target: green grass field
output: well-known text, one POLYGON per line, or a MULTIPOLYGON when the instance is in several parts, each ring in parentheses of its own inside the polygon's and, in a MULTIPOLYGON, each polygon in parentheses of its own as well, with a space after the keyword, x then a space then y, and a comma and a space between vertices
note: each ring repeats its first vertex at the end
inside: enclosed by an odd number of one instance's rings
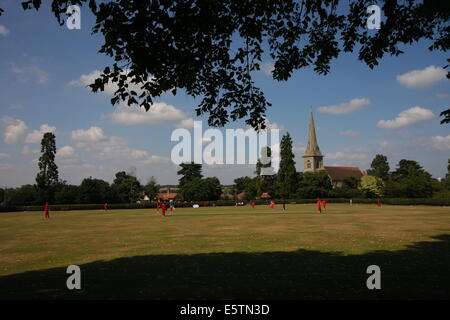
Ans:
POLYGON ((274 210, 264 206, 251 207, 177 208, 172 216, 163 217, 154 210, 131 210, 51 212, 51 220, 44 220, 41 212, 0 213, 0 298, 58 298, 71 299, 76 298, 209 299, 251 298, 256 299, 281 299, 412 298, 450 298, 450 207, 392 206, 328 204, 326 214, 315 213, 315 204, 302 205, 288 205, 285 213, 279 204, 274 210), (80 265, 82 274, 82 290, 67 290, 66 285, 66 267, 73 264, 80 265), (373 263, 381 268, 381 290, 368 290, 366 286, 366 268, 373 263))

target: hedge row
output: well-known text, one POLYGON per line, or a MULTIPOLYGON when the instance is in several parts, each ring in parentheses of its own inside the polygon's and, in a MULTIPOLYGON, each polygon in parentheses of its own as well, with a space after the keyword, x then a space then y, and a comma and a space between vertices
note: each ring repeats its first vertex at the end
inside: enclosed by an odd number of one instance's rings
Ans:
MULTIPOLYGON (((450 206, 450 198, 444 198, 440 199, 434 198, 386 198, 381 200, 383 204, 396 205, 419 205, 450 206)), ((175 207, 192 207, 193 204, 197 204, 203 207, 212 206, 235 206, 237 201, 248 205, 249 201, 221 200, 216 201, 181 202, 175 202, 175 207)), ((49 205, 50 211, 88 210, 103 210, 103 204, 71 204, 69 205, 49 205)), ((156 208, 156 202, 148 202, 150 203, 134 204, 109 204, 109 209, 141 209, 156 208)), ((44 206, 14 206, 6 207, 0 206, 0 212, 25 211, 42 211, 44 206)), ((290 199, 285 201, 287 204, 291 203, 302 204, 315 203, 317 199, 290 199)), ((372 199, 363 198, 359 199, 352 199, 353 203, 369 204, 373 204, 377 203, 377 199, 372 199)), ((331 198, 326 200, 329 203, 349 203, 350 199, 340 198, 331 198)), ((268 200, 255 200, 256 205, 264 205, 268 203, 268 200)), ((276 198, 275 203, 281 203, 284 201, 276 198)))
MULTIPOLYGON (((397 205, 419 205, 450 206, 450 198, 382 198, 381 200, 382 204, 397 205)), ((376 204, 379 199, 360 198, 356 199, 352 199, 353 204, 359 203, 362 204, 376 204)), ((314 203, 318 200, 315 199, 291 199, 286 201, 286 203, 295 203, 299 204, 314 203)), ((349 203, 351 199, 344 198, 325 198, 327 201, 327 203, 349 203)), ((284 200, 274 200, 278 203, 282 203, 284 200)))

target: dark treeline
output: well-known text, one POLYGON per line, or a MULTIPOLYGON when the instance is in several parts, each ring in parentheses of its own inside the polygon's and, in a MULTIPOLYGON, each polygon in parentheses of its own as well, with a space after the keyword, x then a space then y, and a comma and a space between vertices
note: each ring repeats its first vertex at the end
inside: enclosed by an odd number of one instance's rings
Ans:
MULTIPOLYGON (((353 176, 344 177, 341 186, 333 188, 328 173, 324 170, 316 172, 295 172, 295 162, 289 164, 290 168, 284 168, 281 160, 279 172, 271 176, 263 176, 259 174, 257 165, 256 177, 243 177, 235 179, 232 194, 238 194, 244 192, 247 200, 254 199, 266 191, 272 198, 281 199, 309 199, 318 197, 339 198, 429 198, 450 198, 450 158, 448 164, 448 172, 445 178, 439 180, 432 177, 429 173, 425 171, 417 161, 401 159, 395 169, 391 171, 386 156, 378 154, 373 160, 367 174, 359 181, 353 176), (291 173, 286 175, 286 171, 291 173)), ((283 145, 281 145, 281 159, 283 158, 283 145)))
POLYGON ((121 172, 116 173, 113 183, 111 184, 103 180, 90 177, 83 180, 80 185, 72 185, 68 184, 64 181, 59 181, 53 188, 53 190, 47 193, 42 191, 37 185, 25 185, 18 188, 12 188, 0 189, 0 203, 4 203, 4 205, 40 205, 46 202, 53 204, 88 204, 111 203, 134 203, 139 200, 143 200, 146 194, 152 200, 160 188, 152 177, 147 184, 142 185, 136 177, 121 170, 121 172))
MULTIPOLYGON (((234 185, 230 188, 223 188, 217 177, 202 177, 202 164, 184 163, 180 165, 181 169, 177 172, 180 177, 178 186, 181 199, 185 201, 215 201, 221 198, 230 199, 238 199, 240 194, 247 200, 257 199, 265 192, 275 199, 313 199, 318 197, 339 198, 439 198, 446 199, 450 198, 450 160, 449 158, 445 179, 434 179, 417 161, 402 159, 392 171, 386 156, 379 154, 375 156, 367 173, 360 181, 351 176, 345 177, 339 187, 333 188, 330 178, 325 170, 314 172, 297 172, 292 149, 292 140, 288 132, 282 139, 280 145, 280 164, 278 173, 267 175, 267 171, 273 173, 271 151, 269 147, 261 153, 269 158, 264 164, 260 161, 256 164, 255 177, 241 177, 234 180, 234 185)), ((160 187, 153 177, 143 186, 133 173, 117 172, 111 184, 103 180, 90 177, 83 180, 80 185, 71 185, 59 179, 57 166, 54 161, 56 152, 54 133, 45 133, 41 145, 41 155, 38 164, 40 170, 36 177, 36 184, 12 188, 0 189, 0 203, 6 206, 29 205, 40 205, 46 202, 53 204, 90 204, 113 203, 135 203, 141 200, 155 200, 160 187)))

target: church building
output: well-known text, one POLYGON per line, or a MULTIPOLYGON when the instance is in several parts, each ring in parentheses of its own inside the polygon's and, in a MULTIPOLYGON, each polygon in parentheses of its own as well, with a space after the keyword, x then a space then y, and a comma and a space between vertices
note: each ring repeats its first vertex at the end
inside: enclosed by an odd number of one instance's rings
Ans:
POLYGON ((315 172, 325 170, 330 178, 333 188, 342 186, 343 179, 350 176, 355 177, 359 182, 366 173, 358 167, 330 166, 323 166, 323 156, 318 145, 315 130, 315 126, 312 112, 311 111, 310 116, 309 132, 307 146, 303 156, 304 160, 304 172, 315 172))

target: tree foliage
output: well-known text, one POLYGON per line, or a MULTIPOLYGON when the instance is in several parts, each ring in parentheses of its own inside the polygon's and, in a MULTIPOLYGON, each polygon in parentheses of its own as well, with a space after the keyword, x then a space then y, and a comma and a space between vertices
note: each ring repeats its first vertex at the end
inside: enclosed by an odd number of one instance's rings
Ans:
MULTIPOLYGON (((109 183, 100 179, 95 179, 91 177, 83 179, 83 180, 78 189, 78 202, 85 204, 92 204, 105 203, 110 201, 111 195, 111 189, 109 183)), ((127 194, 129 190, 129 185, 128 188, 124 188, 124 194, 116 194, 119 198, 125 200, 122 202, 128 202, 126 198, 127 194)))
POLYGON ((176 173, 182 177, 179 180, 179 187, 182 188, 186 183, 191 181, 197 178, 202 178, 201 169, 202 171, 202 165, 197 163, 192 162, 190 163, 181 163, 180 165, 181 169, 176 173))
POLYGON ((295 165, 294 154, 292 150, 292 140, 289 133, 288 133, 282 137, 280 144, 280 160, 279 169, 277 174, 277 178, 280 190, 279 191, 282 198, 286 199, 293 196, 296 193, 298 185, 296 168, 295 165))
POLYGON ((272 153, 271 148, 266 146, 261 149, 261 157, 264 157, 268 158, 264 160, 258 159, 255 172, 257 177, 256 176, 257 188, 257 195, 261 196, 260 195, 265 192, 269 193, 269 195, 273 197, 275 194, 275 189, 276 175, 273 167, 272 166, 272 153), (265 171, 263 175, 261 175, 263 169, 265 171))
POLYGON ((361 182, 359 188, 364 194, 367 198, 374 198, 378 197, 378 198, 383 196, 384 184, 380 177, 373 176, 363 176, 361 180, 361 182))
MULTIPOLYGON (((79 200, 79 186, 73 185, 69 185, 64 182, 59 184, 56 191, 54 195, 54 202, 57 204, 71 204, 80 203, 79 200)), ((88 202, 91 203, 97 203, 95 202, 88 202)))
MULTIPOLYGON (((264 127, 265 110, 271 105, 253 81, 254 72, 260 69, 264 57, 269 56, 274 61, 273 78, 279 81, 288 80, 294 71, 311 66, 319 74, 329 74, 331 62, 343 52, 358 50, 358 59, 373 69, 385 55, 397 56, 403 53, 401 48, 422 40, 430 41, 429 50, 448 51, 450 44, 450 5, 449 1, 382 0, 378 1, 384 16, 380 30, 373 32, 366 27, 368 2, 364 0, 341 1, 337 0, 282 0, 278 1, 258 0, 181 0, 177 1, 161 0, 146 1, 136 0, 102 1, 90 0, 53 0, 51 8, 59 22, 63 25, 67 7, 72 4, 88 6, 97 19, 92 31, 103 35, 104 41, 99 52, 112 57, 115 62, 110 66, 105 67, 102 74, 90 87, 94 92, 102 91, 109 82, 119 87, 111 100, 112 105, 124 100, 128 105, 139 105, 149 111, 154 99, 168 90, 175 94, 180 88, 193 97, 202 97, 196 109, 198 115, 207 114, 209 126, 223 126, 230 120, 245 119, 246 123, 254 128, 264 127)), ((40 8, 42 0, 21 1, 24 9, 40 8)), ((443 122, 450 121, 450 109, 443 113, 443 122)))
POLYGON ((299 186, 297 193, 301 198, 311 198, 324 197, 328 196, 332 188, 331 182, 327 172, 323 170, 316 172, 307 172, 303 173, 300 177, 299 186))
POLYGON ((388 178, 390 167, 386 156, 379 154, 377 154, 374 158, 371 164, 371 168, 366 172, 370 175, 372 175, 380 178, 384 180, 388 178))
POLYGON ((414 198, 431 197, 434 191, 433 186, 433 180, 430 174, 423 169, 417 161, 403 159, 398 162, 397 168, 391 175, 390 179, 386 186, 386 194, 393 197, 405 197, 414 198))
POLYGON ((114 198, 115 198, 115 202, 125 203, 128 202, 134 202, 138 201, 141 197, 143 189, 138 179, 134 176, 125 172, 126 171, 121 171, 115 174, 115 178, 111 187, 111 191, 114 198))
POLYGON ((181 189, 181 193, 184 200, 191 201, 205 201, 218 200, 222 192, 220 181, 215 177, 211 177, 203 179, 195 176, 192 180, 186 181, 181 189))
POLYGON ((152 176, 144 187, 144 192, 149 198, 151 200, 155 199, 156 196, 159 190, 159 186, 156 181, 156 179, 152 176))
POLYGON ((201 173, 202 169, 202 164, 192 163, 184 163, 180 164, 181 169, 176 173, 181 176, 179 183, 180 191, 184 200, 193 201, 197 201, 218 200, 222 194, 222 190, 220 182, 218 178, 214 177, 202 178, 203 177, 201 173))
POLYGON ((36 181, 38 189, 43 193, 44 197, 44 201, 51 201, 53 194, 58 183, 59 175, 57 166, 55 162, 56 150, 56 145, 55 136, 52 132, 48 132, 43 135, 41 142, 41 155, 38 162, 39 171, 36 177, 36 181))

